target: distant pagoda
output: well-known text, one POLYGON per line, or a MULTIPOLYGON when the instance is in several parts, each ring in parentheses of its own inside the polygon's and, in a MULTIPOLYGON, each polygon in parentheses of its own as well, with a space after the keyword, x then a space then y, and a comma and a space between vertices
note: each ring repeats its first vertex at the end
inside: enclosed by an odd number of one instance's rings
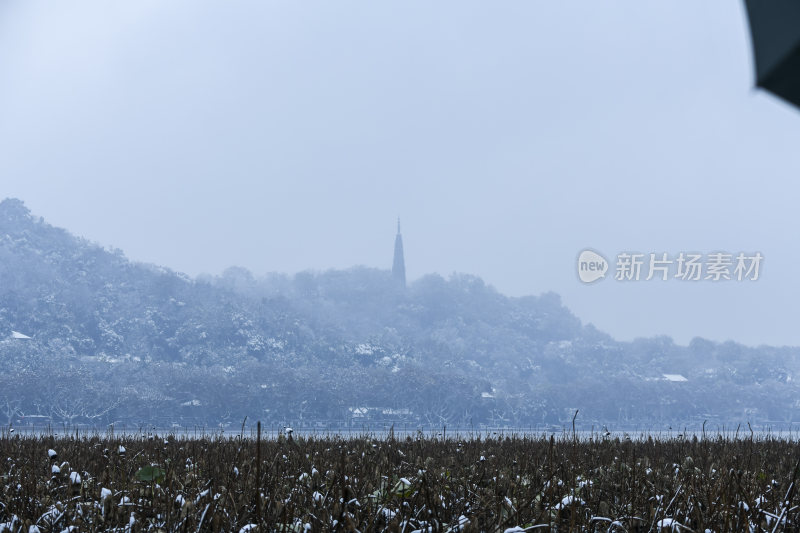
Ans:
POLYGON ((392 276, 402 287, 406 287, 406 279, 404 259, 403 246, 402 238, 400 228, 400 220, 398 216, 397 225, 397 232, 395 242, 393 263, 392 270, 392 276))

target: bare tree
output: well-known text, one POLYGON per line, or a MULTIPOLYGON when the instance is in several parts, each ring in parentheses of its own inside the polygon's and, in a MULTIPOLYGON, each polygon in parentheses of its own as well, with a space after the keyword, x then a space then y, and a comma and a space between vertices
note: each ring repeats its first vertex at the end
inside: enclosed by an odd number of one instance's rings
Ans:
POLYGON ((9 425, 13 423, 13 419, 16 417, 22 416, 23 413, 21 407, 22 403, 21 399, 4 396, 2 399, 2 404, 0 404, 0 408, 7 419, 9 425))
POLYGON ((119 400, 115 400, 102 405, 92 404, 85 398, 79 396, 75 396, 70 398, 59 398, 47 404, 46 408, 51 417, 59 419, 71 426, 77 420, 84 419, 88 421, 95 421, 103 417, 119 405, 119 400))

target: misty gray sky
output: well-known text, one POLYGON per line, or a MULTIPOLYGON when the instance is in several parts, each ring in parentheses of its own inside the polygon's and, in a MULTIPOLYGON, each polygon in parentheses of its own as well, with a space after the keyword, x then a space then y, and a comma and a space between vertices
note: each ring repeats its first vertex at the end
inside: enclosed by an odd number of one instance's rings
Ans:
POLYGON ((396 216, 401 215, 409 280, 431 272, 476 274, 510 296, 556 291, 578 316, 621 339, 667 333, 683 344, 695 336, 755 344, 799 344, 800 245, 797 239, 800 112, 752 87, 752 61, 743 3, 729 0, 640 2, 448 1, 216 1, 45 2, 4 0, 0 2, 0 197, 20 197, 36 215, 100 244, 121 248, 131 259, 159 264, 194 275, 240 264, 257 274, 360 265, 390 268, 396 216), (577 281, 576 255, 588 246, 612 259, 618 252, 759 251, 766 257, 758 282, 617 282, 610 278, 589 287, 577 281))

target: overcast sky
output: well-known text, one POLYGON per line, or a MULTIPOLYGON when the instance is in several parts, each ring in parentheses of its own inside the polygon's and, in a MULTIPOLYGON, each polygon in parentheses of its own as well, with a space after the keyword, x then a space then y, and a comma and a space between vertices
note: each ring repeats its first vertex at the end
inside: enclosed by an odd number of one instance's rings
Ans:
POLYGON ((729 0, 595 1, 217 1, 42 2, 0 0, 0 197, 18 197, 47 221, 104 245, 120 248, 133 260, 160 264, 189 274, 218 273, 235 264, 259 274, 364 265, 390 269, 396 217, 402 218, 408 277, 457 271, 478 275, 507 295, 523 295, 555 290, 578 316, 620 339, 668 333, 682 344, 697 336, 755 344, 800 344, 800 241, 797 234, 800 163, 800 112, 753 87, 752 58, 743 3, 729 0), (756 282, 618 282, 612 277, 586 286, 577 279, 576 255, 589 246, 614 262, 617 252, 761 252, 765 259, 756 282))

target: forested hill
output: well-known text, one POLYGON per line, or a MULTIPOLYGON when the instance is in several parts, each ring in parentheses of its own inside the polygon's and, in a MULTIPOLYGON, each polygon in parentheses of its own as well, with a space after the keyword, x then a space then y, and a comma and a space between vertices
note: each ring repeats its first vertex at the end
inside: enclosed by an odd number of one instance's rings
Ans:
POLYGON ((744 422, 786 424, 800 417, 797 384, 800 351, 793 348, 751 348, 696 339, 685 348, 664 337, 621 343, 577 320, 553 293, 519 298, 506 297, 472 275, 425 276, 402 289, 386 270, 358 267, 342 271, 257 276, 235 267, 216 277, 193 279, 165 268, 131 262, 119 250, 107 250, 34 217, 20 200, 0 201, 0 420, 17 423, 42 422, 100 425, 116 422, 153 425, 238 424, 246 416, 276 424, 377 427, 383 424, 471 426, 533 426, 565 424, 579 408, 579 426, 641 427, 744 422))

